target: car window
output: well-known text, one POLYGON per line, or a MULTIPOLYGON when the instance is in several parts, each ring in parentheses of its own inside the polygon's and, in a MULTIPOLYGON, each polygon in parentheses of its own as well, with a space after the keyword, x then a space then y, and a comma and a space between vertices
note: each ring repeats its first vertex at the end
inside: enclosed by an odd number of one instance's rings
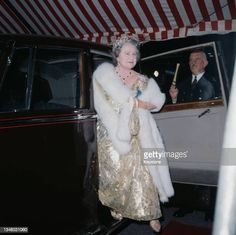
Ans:
MULTIPOLYGON (((178 89, 177 104, 179 103, 200 102, 210 100, 218 100, 222 98, 222 92, 220 80, 221 75, 219 69, 216 52, 214 51, 215 47, 210 44, 205 45, 199 45, 192 47, 180 49, 169 52, 167 52, 157 55, 150 56, 142 59, 141 64, 142 72, 155 79, 159 85, 161 89, 166 95, 166 104, 172 104, 173 100, 170 94, 170 88, 174 81, 176 89, 178 89), (195 53, 194 55, 204 53, 208 61, 203 73, 199 73, 198 82, 198 89, 193 90, 193 81, 194 77, 193 72, 190 68, 190 54, 195 53)), ((194 61, 195 64, 200 64, 201 62, 195 60, 194 61)))
POLYGON ((15 48, 7 70, 6 75, 3 80, 0 95, 0 112, 13 112, 31 109, 35 110, 64 109, 78 108, 80 103, 80 87, 79 60, 80 52, 76 50, 54 49, 48 49, 40 48, 33 50, 36 52, 34 57, 32 57, 32 48, 15 48), (28 58, 35 58, 33 60, 28 58))
POLYGON ((23 71, 23 66, 27 68, 28 67, 29 59, 29 49, 25 48, 21 48, 23 49, 16 49, 11 59, 10 60, 6 75, 4 78, 0 94, 0 111, 3 112, 10 112, 25 109, 26 107, 26 100, 27 78, 27 71, 23 71))
POLYGON ((103 53, 100 52, 95 50, 91 50, 90 52, 92 57, 92 72, 94 72, 99 65, 105 62, 112 63, 112 58, 111 53, 106 52, 108 53, 103 52, 103 53))
POLYGON ((59 109, 74 108, 79 107, 80 88, 79 59, 79 52, 75 51, 64 50, 46 49, 38 49, 35 63, 33 84, 32 91, 32 96, 31 107, 34 109, 59 109))

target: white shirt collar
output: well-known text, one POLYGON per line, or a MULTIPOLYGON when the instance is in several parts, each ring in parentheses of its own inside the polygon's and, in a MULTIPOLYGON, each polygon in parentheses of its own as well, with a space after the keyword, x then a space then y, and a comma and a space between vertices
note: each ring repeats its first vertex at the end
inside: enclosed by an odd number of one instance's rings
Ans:
POLYGON ((194 80, 196 76, 197 82, 198 82, 202 76, 203 76, 205 72, 203 72, 197 75, 193 75, 192 73, 192 83, 194 80))

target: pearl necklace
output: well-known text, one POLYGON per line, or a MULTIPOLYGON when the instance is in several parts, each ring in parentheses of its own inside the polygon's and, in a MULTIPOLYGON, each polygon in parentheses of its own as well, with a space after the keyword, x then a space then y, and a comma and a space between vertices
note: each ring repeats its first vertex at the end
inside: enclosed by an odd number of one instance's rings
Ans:
POLYGON ((128 74, 129 75, 124 76, 126 77, 121 76, 117 69, 115 69, 115 71, 118 76, 122 81, 125 85, 126 80, 131 76, 132 72, 131 70, 128 74))

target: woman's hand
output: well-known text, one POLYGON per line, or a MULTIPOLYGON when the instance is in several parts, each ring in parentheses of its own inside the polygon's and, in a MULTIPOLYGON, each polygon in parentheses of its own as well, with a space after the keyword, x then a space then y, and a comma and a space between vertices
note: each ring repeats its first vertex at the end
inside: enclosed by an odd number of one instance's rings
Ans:
POLYGON ((139 108, 141 108, 149 110, 156 108, 157 108, 157 107, 149 102, 146 102, 138 99, 137 101, 138 107, 139 108))

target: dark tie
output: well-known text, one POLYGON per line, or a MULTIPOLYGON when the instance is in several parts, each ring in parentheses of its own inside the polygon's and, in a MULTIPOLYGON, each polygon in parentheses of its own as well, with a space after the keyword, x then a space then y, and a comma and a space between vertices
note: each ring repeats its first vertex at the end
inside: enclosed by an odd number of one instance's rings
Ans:
POLYGON ((192 83, 192 88, 193 90, 196 86, 197 82, 197 76, 195 76, 194 81, 192 83))

